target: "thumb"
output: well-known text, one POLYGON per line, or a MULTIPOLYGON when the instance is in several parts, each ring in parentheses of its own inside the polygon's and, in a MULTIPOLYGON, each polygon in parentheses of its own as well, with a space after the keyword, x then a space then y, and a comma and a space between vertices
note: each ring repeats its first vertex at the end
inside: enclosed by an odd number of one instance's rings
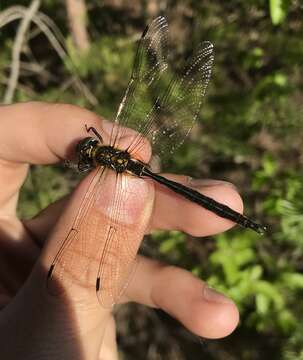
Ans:
POLYGON ((61 359, 92 359, 98 356, 105 328, 110 315, 112 305, 118 301, 130 279, 135 267, 135 257, 151 215, 154 193, 152 184, 139 178, 114 173, 100 168, 87 176, 76 189, 51 235, 31 275, 19 293, 4 311, 1 324, 6 330, 3 340, 4 348, 3 359, 21 359, 25 353, 27 357, 61 359), (12 349, 16 351, 16 356, 12 357, 12 349))

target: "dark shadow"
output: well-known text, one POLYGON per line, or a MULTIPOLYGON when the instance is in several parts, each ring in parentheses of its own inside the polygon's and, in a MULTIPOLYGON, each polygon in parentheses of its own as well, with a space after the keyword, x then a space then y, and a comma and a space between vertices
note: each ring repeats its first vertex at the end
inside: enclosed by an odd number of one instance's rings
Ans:
POLYGON ((0 341, 1 359, 56 359, 60 360, 64 359, 83 360, 84 356, 80 329, 72 306, 74 302, 63 290, 59 297, 53 297, 47 292, 46 283, 48 269, 42 268, 38 261, 33 267, 33 262, 27 258, 22 259, 21 254, 24 250, 24 244, 9 239, 5 232, 1 230, 0 235, 1 270, 0 277, 0 287, 6 289, 6 293, 11 295, 12 299, 2 310, 0 317, 0 327, 1 337, 0 341))

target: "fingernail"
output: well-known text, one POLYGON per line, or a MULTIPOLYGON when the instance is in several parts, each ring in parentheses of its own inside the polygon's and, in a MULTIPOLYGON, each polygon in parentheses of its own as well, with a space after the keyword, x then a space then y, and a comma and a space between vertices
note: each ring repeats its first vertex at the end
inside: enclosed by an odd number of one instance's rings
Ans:
POLYGON ((190 178, 189 176, 188 183, 188 184, 192 186, 197 187, 201 186, 202 187, 221 186, 228 186, 234 189, 236 189, 236 186, 233 184, 229 182, 220 180, 206 179, 198 179, 190 178))
POLYGON ((223 303, 230 304, 234 302, 221 293, 207 286, 205 286, 203 290, 203 296, 207 301, 219 303, 225 304, 223 303))

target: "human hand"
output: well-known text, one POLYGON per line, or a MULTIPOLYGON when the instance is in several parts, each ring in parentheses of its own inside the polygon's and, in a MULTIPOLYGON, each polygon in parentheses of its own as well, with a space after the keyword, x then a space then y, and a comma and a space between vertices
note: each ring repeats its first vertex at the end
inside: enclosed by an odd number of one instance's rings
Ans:
MULTIPOLYGON (((110 309, 100 308, 94 291, 87 291, 86 296, 78 301, 77 290, 64 289, 64 297, 52 297, 45 287, 47 272, 60 243, 66 237, 93 172, 88 175, 72 195, 52 204, 33 219, 24 221, 17 218, 16 211, 19 191, 28 171, 28 164, 52 164, 69 157, 74 144, 85 136, 84 125, 95 126, 103 135, 102 120, 89 111, 70 105, 35 103, 26 103, 0 107, 0 251, 1 257, 0 280, 0 303, 3 309, 0 315, 1 355, 4 359, 92 359, 97 358, 116 359, 113 321, 110 309)), ((231 333, 237 325, 239 317, 235 304, 230 300, 208 288, 205 283, 187 271, 141 257, 138 267, 120 302, 132 301, 162 309, 177 319, 190 331, 205 338, 221 338, 231 333)), ((221 232, 231 227, 232 223, 213 214, 167 190, 148 181, 137 179, 129 183, 135 187, 133 194, 144 193, 144 197, 136 196, 136 211, 130 206, 128 217, 131 221, 131 236, 128 240, 139 245, 142 238, 138 236, 138 229, 145 228, 147 232, 153 229, 177 229, 196 236, 206 236, 221 232)), ((242 211, 242 202, 234 188, 224 183, 214 182, 198 189, 207 195, 228 205, 238 211, 242 211)), ((172 179, 186 184, 187 176, 168 175, 172 179)), ((98 224, 97 230, 102 232, 102 224, 98 224)))

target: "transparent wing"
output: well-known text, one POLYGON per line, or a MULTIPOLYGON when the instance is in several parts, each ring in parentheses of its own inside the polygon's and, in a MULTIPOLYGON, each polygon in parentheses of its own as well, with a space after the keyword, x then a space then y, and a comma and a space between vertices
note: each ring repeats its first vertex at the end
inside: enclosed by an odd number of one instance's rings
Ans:
MULTIPOLYGON (((118 195, 113 203, 114 212, 110 215, 113 220, 109 228, 107 240, 104 246, 97 277, 97 294, 100 304, 103 306, 111 305, 118 302, 127 287, 135 272, 137 266, 136 255, 139 249, 140 243, 144 236, 145 228, 144 221, 139 219, 138 223, 140 228, 132 226, 130 212, 130 206, 138 202, 137 197, 138 195, 136 191, 131 190, 132 187, 130 182, 142 181, 142 180, 132 177, 119 174, 117 178, 116 191, 118 195)), ((143 211, 140 216, 145 216, 143 211)))
POLYGON ((115 119, 115 125, 112 131, 110 144, 113 146, 118 146, 118 139, 123 136, 123 127, 128 127, 137 130, 140 128, 140 124, 146 117, 153 105, 150 95, 154 93, 154 87, 157 83, 161 75, 167 68, 167 54, 168 32, 168 26, 165 18, 161 16, 154 20, 144 31, 139 42, 134 62, 131 78, 123 98, 118 109, 115 119))
POLYGON ((138 130, 141 134, 135 140, 128 149, 131 152, 137 152, 142 145, 144 136, 151 142, 154 154, 159 154, 162 160, 167 156, 172 153, 183 143, 185 138, 190 131, 200 111, 202 103, 211 75, 212 67, 214 59, 213 50, 213 45, 209 42, 202 42, 187 69, 182 77, 171 80, 164 90, 157 96, 151 109, 144 119, 142 119, 138 130))
POLYGON ((132 74, 128 87, 120 105, 115 120, 115 124, 111 140, 111 145, 119 147, 119 139, 124 133, 126 127, 134 129, 138 132, 131 145, 127 150, 131 152, 136 153, 144 143, 144 137, 150 141, 154 154, 160 155, 161 159, 166 157, 181 145, 193 126, 201 107, 203 97, 210 79, 214 57, 213 52, 213 45, 209 42, 202 42, 184 74, 181 78, 175 78, 167 65, 168 39, 168 27, 165 18, 158 16, 144 32, 139 43, 132 74))
POLYGON ((92 179, 84 196, 79 207, 79 209, 72 226, 71 229, 62 243, 53 260, 48 273, 47 280, 47 290, 53 295, 59 295, 67 288, 73 285, 86 289, 92 287, 91 279, 87 280, 88 270, 93 259, 95 259, 93 266, 97 267, 95 256, 98 253, 98 249, 91 249, 91 245, 87 244, 89 238, 83 230, 86 221, 90 222, 89 214, 94 202, 98 187, 105 177, 106 173, 104 169, 100 168, 92 179))
POLYGON ((142 238, 144 234, 144 225, 136 229, 136 234, 132 233, 129 224, 129 209, 128 204, 136 200, 131 198, 137 196, 131 190, 130 182, 133 177, 99 169, 92 181, 85 195, 71 230, 61 246, 51 265, 47 280, 47 288, 52 295, 59 295, 68 288, 76 288, 77 300, 87 297, 87 290, 96 291, 101 306, 108 308, 117 302, 125 289, 136 266, 136 255, 142 238), (130 242, 134 237, 137 241, 130 242))

